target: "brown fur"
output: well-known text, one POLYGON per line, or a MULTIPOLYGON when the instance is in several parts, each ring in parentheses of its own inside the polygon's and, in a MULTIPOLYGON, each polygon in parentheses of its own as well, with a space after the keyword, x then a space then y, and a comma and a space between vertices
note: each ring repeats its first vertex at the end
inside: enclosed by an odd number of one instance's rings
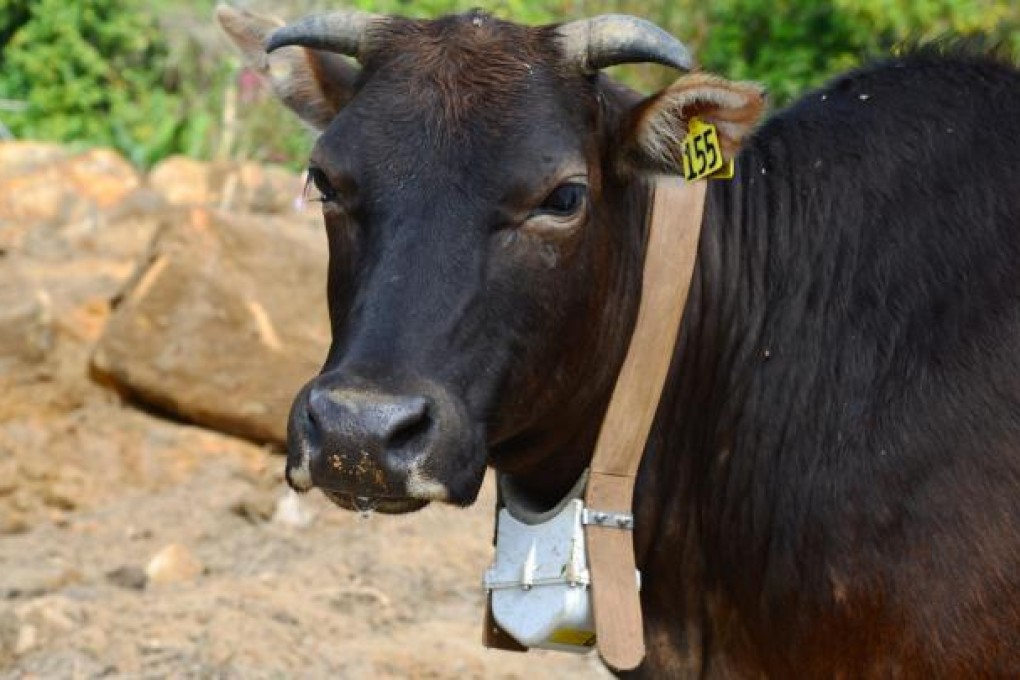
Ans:
POLYGON ((453 126, 471 119, 510 113, 514 92, 527 87, 527 80, 535 75, 535 70, 556 62, 543 32, 500 21, 478 10, 465 15, 453 16, 434 21, 414 21, 396 17, 373 26, 367 41, 368 48, 362 59, 367 71, 372 72, 384 67, 407 88, 410 98, 421 110, 440 117, 453 126))

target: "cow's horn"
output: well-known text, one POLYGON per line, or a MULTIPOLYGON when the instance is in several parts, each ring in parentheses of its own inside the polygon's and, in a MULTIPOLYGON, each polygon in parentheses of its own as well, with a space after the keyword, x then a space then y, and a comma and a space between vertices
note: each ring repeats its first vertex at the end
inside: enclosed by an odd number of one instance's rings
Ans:
POLYGON ((686 71, 694 68, 694 61, 687 47, 667 32, 649 21, 628 15, 607 14, 563 24, 558 29, 565 56, 582 70, 591 73, 606 67, 619 64, 653 62, 686 71))
POLYGON ((266 42, 266 49, 268 53, 284 46, 295 45, 342 54, 356 58, 363 52, 365 30, 373 23, 382 20, 384 16, 361 11, 349 10, 307 16, 272 32, 266 42))

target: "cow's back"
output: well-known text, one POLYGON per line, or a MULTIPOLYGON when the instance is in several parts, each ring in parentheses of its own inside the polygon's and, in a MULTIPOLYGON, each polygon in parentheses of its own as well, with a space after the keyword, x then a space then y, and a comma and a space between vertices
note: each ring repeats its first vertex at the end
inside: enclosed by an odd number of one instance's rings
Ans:
MULTIPOLYGON (((738 180, 713 184, 699 262, 667 409, 673 411, 665 448, 681 449, 646 466, 679 483, 702 563, 693 569, 709 596, 699 618, 714 631, 702 652, 725 661, 727 639, 748 669, 758 664, 780 676, 819 674, 940 676, 1020 672, 1020 75, 1013 68, 982 56, 944 57, 927 51, 846 75, 773 118, 754 137, 739 161, 738 180)), ((666 483, 646 482, 652 494, 665 494, 666 483)), ((656 610, 654 586, 645 604, 656 610)))

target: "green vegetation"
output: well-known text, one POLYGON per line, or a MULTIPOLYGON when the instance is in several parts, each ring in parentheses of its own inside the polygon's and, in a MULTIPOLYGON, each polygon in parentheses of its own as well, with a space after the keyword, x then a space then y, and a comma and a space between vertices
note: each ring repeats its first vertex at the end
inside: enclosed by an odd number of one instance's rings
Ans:
MULTIPOLYGON (((307 153, 308 138, 283 110, 238 77, 241 63, 212 23, 213 0, 79 0, 0 0, 0 135, 115 147, 144 167, 174 152, 206 158, 243 157, 299 164, 307 153)), ((608 12, 626 12, 646 17, 689 42, 705 68, 732 78, 760 80, 769 87, 775 104, 782 105, 802 91, 870 56, 893 52, 902 44, 950 35, 982 35, 1020 57, 1020 6, 1008 0, 647 0, 350 0, 349 5, 382 13, 433 16, 480 5, 499 16, 537 24, 608 12)), ((645 91, 662 85, 675 75, 657 67, 621 67, 616 74, 645 91)), ((296 16, 336 4, 306 0, 274 2, 249 3, 256 11, 296 16)))
POLYGON ((208 153, 201 141, 219 104, 216 93, 230 69, 225 63, 212 75, 189 69, 187 81, 178 77, 181 63, 173 63, 171 45, 156 19, 131 0, 91 0, 69 3, 64 0, 0 0, 0 96, 13 110, 0 112, 0 118, 15 136, 118 147, 138 164, 148 164, 172 152, 208 153))
POLYGON ((1009 0, 780 0, 765 3, 760 0, 715 0, 707 12, 706 22, 712 32, 699 53, 705 68, 724 73, 733 78, 764 81, 776 103, 786 103, 805 88, 817 85, 832 75, 856 65, 868 57, 889 54, 906 44, 952 36, 964 38, 982 34, 993 44, 1000 43, 1020 56, 1020 8, 1009 0))

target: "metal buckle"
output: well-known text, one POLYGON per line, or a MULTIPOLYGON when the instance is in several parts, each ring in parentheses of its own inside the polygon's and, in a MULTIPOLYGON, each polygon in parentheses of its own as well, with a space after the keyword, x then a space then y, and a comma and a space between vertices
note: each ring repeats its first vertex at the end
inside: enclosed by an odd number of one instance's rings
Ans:
POLYGON ((594 525, 625 530, 633 530, 634 526, 634 519, 632 513, 623 513, 593 510, 585 507, 582 512, 581 521, 582 525, 594 525))

